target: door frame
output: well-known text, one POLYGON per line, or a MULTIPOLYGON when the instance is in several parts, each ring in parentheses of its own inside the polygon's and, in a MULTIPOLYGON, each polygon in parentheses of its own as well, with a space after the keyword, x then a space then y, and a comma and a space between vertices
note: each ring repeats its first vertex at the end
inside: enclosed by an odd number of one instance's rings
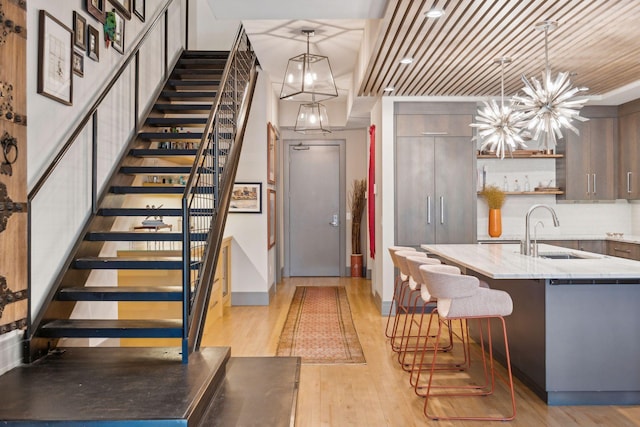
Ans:
POLYGON ((344 277, 347 271, 346 252, 346 139, 327 140, 305 139, 285 139, 283 146, 284 159, 283 170, 283 188, 284 192, 283 203, 283 231, 284 253, 284 262, 283 277, 290 277, 290 244, 289 240, 290 230, 290 219, 289 215, 290 203, 289 197, 290 193, 290 158, 289 154, 291 146, 327 146, 331 145, 339 147, 339 236, 340 246, 339 250, 340 254, 340 277, 344 277))

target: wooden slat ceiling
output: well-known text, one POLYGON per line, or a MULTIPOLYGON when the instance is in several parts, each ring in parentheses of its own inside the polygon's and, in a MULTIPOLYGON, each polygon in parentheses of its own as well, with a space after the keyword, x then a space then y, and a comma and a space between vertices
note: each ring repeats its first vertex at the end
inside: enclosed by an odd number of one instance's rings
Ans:
POLYGON ((549 33, 549 60, 553 74, 562 71, 571 72, 574 86, 587 86, 589 95, 601 95, 640 79, 640 0, 390 0, 381 27, 375 47, 359 91, 360 96, 380 96, 386 86, 394 87, 393 96, 495 96, 500 94, 500 68, 493 59, 504 56, 511 57, 513 61, 505 70, 505 95, 512 95, 523 87, 521 75, 539 78, 544 68, 544 32, 534 28, 536 24, 545 20, 558 21, 559 27, 549 33), (444 9, 446 13, 441 19, 427 19, 423 13, 433 7, 444 9), (409 65, 400 64, 400 59, 406 56, 414 57, 414 62, 409 65))

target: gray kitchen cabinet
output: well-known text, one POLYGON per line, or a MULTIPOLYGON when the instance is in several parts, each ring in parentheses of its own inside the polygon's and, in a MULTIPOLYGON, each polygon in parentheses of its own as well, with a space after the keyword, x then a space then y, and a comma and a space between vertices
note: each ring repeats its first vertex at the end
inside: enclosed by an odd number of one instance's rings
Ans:
MULTIPOLYGON (((450 112, 437 109, 426 114, 404 114, 396 116, 395 163, 395 182, 396 202, 395 207, 396 245, 415 246, 427 243, 472 243, 476 238, 475 144, 472 140, 472 129, 468 126, 472 121, 475 104, 465 104, 451 108, 450 112)), ((425 113, 418 108, 417 113, 425 113)))
POLYGON ((619 106, 619 150, 618 197, 624 199, 633 200, 640 199, 640 101, 636 100, 619 106))
POLYGON ((540 243, 543 243, 562 247, 594 253, 599 254, 606 254, 605 241, 603 240, 541 240, 540 243))
POLYGON ((623 258, 634 260, 640 260, 640 245, 632 243, 607 240, 607 255, 623 258))
POLYGON ((579 136, 568 130, 564 131, 565 138, 558 143, 557 152, 565 156, 556 162, 556 178, 559 186, 564 189, 565 193, 557 198, 569 200, 613 200, 617 198, 616 187, 617 141, 618 137, 617 107, 595 106, 582 108, 581 116, 589 118, 586 122, 572 122, 580 131, 579 136))

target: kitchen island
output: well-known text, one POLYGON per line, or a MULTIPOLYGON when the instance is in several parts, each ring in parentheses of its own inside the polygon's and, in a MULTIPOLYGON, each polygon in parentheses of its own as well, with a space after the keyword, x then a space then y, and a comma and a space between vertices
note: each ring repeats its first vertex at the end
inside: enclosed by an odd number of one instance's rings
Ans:
MULTIPOLYGON (((487 282, 491 288, 504 290, 511 295, 514 305, 513 314, 506 318, 512 364, 515 374, 549 405, 610 404, 640 404, 640 262, 541 244, 538 252, 546 258, 520 255, 519 245, 499 244, 447 245, 422 245, 423 249, 447 263, 458 266, 467 274, 474 275, 487 282)), ((494 336, 495 349, 503 348, 502 338, 494 336)))

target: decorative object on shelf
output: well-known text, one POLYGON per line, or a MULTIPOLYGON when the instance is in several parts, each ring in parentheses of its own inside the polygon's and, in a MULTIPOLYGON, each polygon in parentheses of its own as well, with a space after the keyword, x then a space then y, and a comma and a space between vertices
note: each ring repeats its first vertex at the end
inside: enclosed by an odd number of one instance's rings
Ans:
POLYGON ((5 175, 12 176, 13 173, 12 166, 17 160, 18 156, 18 152, 17 139, 9 134, 6 130, 0 140, 0 144, 2 148, 3 159, 0 163, 0 174, 5 175))
POLYGON ((116 10, 122 14, 122 16, 128 20, 131 18, 131 1, 133 0, 109 0, 111 4, 115 7, 116 10))
POLYGON ((38 78, 37 93, 41 94, 66 105, 72 105, 72 93, 73 86, 72 69, 73 33, 71 29, 44 10, 40 10, 39 20, 38 61, 38 78))
POLYGON ((107 13, 106 20, 104 26, 104 35, 107 47, 112 46, 118 53, 124 54, 125 25, 123 16, 116 10, 107 13))
POLYGON ((270 184, 276 184, 276 174, 277 158, 276 153, 277 135, 275 127, 269 122, 267 125, 267 131, 268 151, 267 164, 268 168, 267 175, 267 182, 270 184))
POLYGON ((300 105, 294 130, 299 133, 306 134, 320 134, 331 133, 328 126, 328 118, 326 108, 324 105, 318 102, 304 103, 300 105))
POLYGON ((234 183, 233 189, 231 195, 231 199, 229 207, 229 213, 262 213, 262 183, 244 183, 240 182, 238 183, 234 183))
POLYGON ((496 157, 504 158, 506 151, 510 154, 515 150, 522 148, 526 148, 522 134, 526 126, 525 115, 522 111, 518 111, 513 100, 510 101, 508 106, 505 106, 504 97, 504 70, 505 64, 511 64, 511 59, 507 57, 502 57, 494 60, 494 63, 501 64, 501 96, 500 105, 494 100, 484 101, 484 108, 480 109, 475 119, 477 123, 472 123, 470 126, 477 128, 478 132, 477 138, 483 142, 480 148, 481 152, 487 149, 495 152, 496 157))
POLYGON ((86 19, 82 15, 75 11, 73 13, 73 20, 74 42, 74 46, 79 48, 83 51, 86 50, 86 39, 87 41, 86 32, 86 19))
POLYGON ((99 40, 100 38, 99 33, 99 29, 89 25, 88 28, 88 39, 87 43, 88 47, 88 57, 97 62, 99 62, 99 40))
POLYGON ((146 0, 133 0, 133 11, 136 16, 143 22, 145 21, 146 9, 146 0))
POLYGON ((363 264, 362 260, 363 256, 361 248, 361 224, 366 204, 366 198, 367 184, 366 179, 354 179, 352 188, 349 194, 349 203, 352 217, 351 232, 351 243, 352 247, 351 262, 351 277, 361 277, 363 264))
POLYGON ((523 74, 522 79, 525 85, 524 96, 515 95, 514 99, 519 103, 519 110, 525 113, 525 119, 529 121, 528 129, 533 132, 532 139, 539 140, 540 135, 544 136, 541 146, 550 153, 555 147, 558 139, 562 138, 562 128, 566 128, 579 135, 578 129, 570 123, 574 119, 582 121, 588 120, 578 114, 580 109, 588 99, 576 99, 575 96, 580 93, 589 90, 584 87, 572 87, 569 72, 559 72, 555 79, 552 78, 548 54, 548 33, 556 28, 558 24, 556 21, 544 21, 537 24, 535 28, 544 32, 545 68, 540 82, 535 78, 528 79, 523 74))
POLYGON ((482 197, 484 197, 489 209, 488 232, 489 236, 494 237, 498 237, 502 234, 501 215, 501 209, 505 201, 505 192, 496 186, 494 185, 488 185, 480 193, 482 197))
POLYGON ((271 189, 267 189, 268 201, 267 209, 268 225, 268 249, 272 248, 275 245, 276 241, 276 194, 275 190, 271 189))
POLYGON ((83 78, 84 74, 84 55, 74 50, 73 55, 73 73, 78 76, 83 78))
POLYGON ((108 0, 86 0, 86 8, 88 13, 90 14, 100 22, 103 23, 105 22, 106 14, 105 15, 106 10, 105 3, 108 0))
POLYGON ((302 32, 307 38, 306 45, 307 51, 289 59, 281 89, 280 98, 289 100, 311 102, 313 103, 338 96, 337 90, 328 57, 314 54, 310 54, 309 45, 309 41, 310 37, 315 35, 315 31, 310 29, 303 29, 302 32))

